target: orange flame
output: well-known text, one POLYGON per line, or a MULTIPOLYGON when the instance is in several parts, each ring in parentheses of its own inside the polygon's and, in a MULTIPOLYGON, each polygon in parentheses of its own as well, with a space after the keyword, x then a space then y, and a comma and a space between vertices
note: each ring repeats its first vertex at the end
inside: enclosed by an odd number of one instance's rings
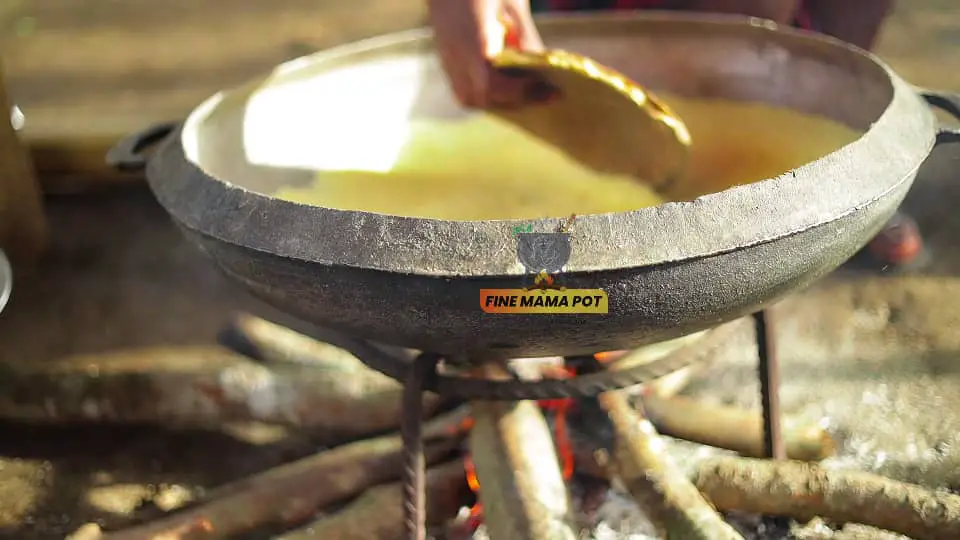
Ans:
POLYGON ((595 353, 594 356, 595 359, 602 364, 607 364, 611 362, 619 359, 623 357, 628 351, 619 350, 621 351, 611 351, 595 353))
MULTIPOLYGON (((480 486, 474 463, 471 456, 468 453, 464 458, 464 468, 468 485, 471 491, 478 497, 480 486)), ((477 500, 470 509, 465 525, 470 530, 476 530, 482 522, 482 517, 483 513, 481 503, 477 500)))
POLYGON ((541 401, 540 404, 543 409, 548 410, 553 410, 555 414, 554 425, 554 436, 557 447, 557 452, 562 464, 563 478, 568 481, 572 476, 574 472, 574 454, 572 444, 569 438, 567 422, 567 414, 573 403, 572 399, 566 398, 567 399, 549 400, 541 401))

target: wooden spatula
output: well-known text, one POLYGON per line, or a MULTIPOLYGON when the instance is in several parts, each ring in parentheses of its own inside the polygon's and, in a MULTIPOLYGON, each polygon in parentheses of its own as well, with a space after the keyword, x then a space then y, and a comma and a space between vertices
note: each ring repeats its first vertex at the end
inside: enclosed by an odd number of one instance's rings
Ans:
POLYGON ((517 39, 507 24, 505 35, 507 48, 492 62, 499 68, 534 72, 560 91, 560 96, 545 103, 532 104, 517 109, 490 111, 560 149, 586 166, 604 173, 632 176, 664 191, 685 172, 692 138, 683 122, 677 115, 645 88, 618 72, 582 55, 562 50, 550 50, 536 53, 519 51, 515 46, 517 39))

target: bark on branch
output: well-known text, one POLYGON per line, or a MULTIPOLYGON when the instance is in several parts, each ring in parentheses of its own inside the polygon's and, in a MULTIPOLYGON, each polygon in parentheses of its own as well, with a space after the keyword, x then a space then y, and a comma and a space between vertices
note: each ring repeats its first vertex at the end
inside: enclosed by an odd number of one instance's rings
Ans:
POLYGON ((960 538, 960 496, 903 483, 865 472, 829 470, 810 464, 795 462, 779 462, 752 459, 718 458, 702 463, 693 480, 698 488, 721 510, 737 510, 768 515, 788 516, 803 522, 818 516, 837 523, 858 523, 895 532, 920 540, 942 540, 960 538))
MULTIPOLYGON (((734 451, 745 457, 764 457, 762 417, 760 413, 736 408, 703 403, 690 399, 678 397, 667 398, 648 393, 642 397, 642 409, 659 433, 702 444, 734 451)), ((804 461, 819 461, 833 455, 836 449, 833 439, 826 431, 816 425, 804 425, 784 432, 788 458, 804 461)))
MULTIPOLYGON (((294 531, 282 535, 275 540, 374 540, 404 540, 406 532, 404 526, 402 485, 398 482, 370 488, 354 501, 330 515, 322 517, 294 531)), ((460 507, 463 496, 469 491, 465 479, 463 461, 458 458, 427 470, 426 483, 427 520, 429 525, 438 525, 455 516, 460 507)))
MULTIPOLYGON (((559 462, 553 436, 537 403, 533 401, 507 402, 475 402, 469 404, 474 423, 469 437, 471 454, 480 486, 479 497, 490 538, 518 540, 573 540, 577 537, 573 529, 569 496, 559 462)), ((506 372, 494 363, 485 366, 485 371, 494 376, 506 376, 506 372)))
MULTIPOLYGON (((225 538, 273 523, 293 524, 302 522, 325 506, 348 500, 372 486, 396 480, 402 468, 402 443, 399 434, 347 444, 224 486, 210 493, 207 501, 152 522, 105 535, 103 540, 133 540, 152 539, 187 529, 191 540, 201 538, 225 538)), ((464 408, 429 421, 424 427, 425 457, 428 464, 438 463, 458 447, 465 433, 467 413, 464 408)))
MULTIPOLYGON (((355 357, 335 347, 316 349, 315 366, 295 363, 261 363, 218 346, 135 348, 100 354, 78 355, 16 367, 0 364, 0 418, 45 423, 106 422, 212 427, 228 422, 253 421, 303 427, 330 434, 330 441, 346 441, 398 428, 402 388, 397 382, 370 369, 354 370, 355 357)), ((424 407, 430 415, 442 405, 439 396, 426 394, 424 407)))
POLYGON ((639 506, 669 540, 743 540, 742 536, 728 524, 722 518, 683 474, 673 466, 665 452, 664 445, 652 425, 631 405, 626 397, 617 392, 606 392, 598 398, 601 407, 606 411, 614 427, 615 437, 611 465, 639 506))

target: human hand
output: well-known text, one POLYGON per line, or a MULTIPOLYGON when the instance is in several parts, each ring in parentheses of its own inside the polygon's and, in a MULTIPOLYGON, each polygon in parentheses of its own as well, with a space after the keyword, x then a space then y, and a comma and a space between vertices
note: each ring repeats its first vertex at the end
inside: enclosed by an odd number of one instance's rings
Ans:
POLYGON ((528 0, 428 0, 430 22, 434 30, 434 38, 441 61, 455 95, 463 106, 474 108, 513 108, 528 102, 548 99, 552 93, 550 86, 533 74, 511 72, 496 69, 489 61, 502 52, 506 45, 508 28, 510 35, 510 46, 526 52, 540 52, 545 48, 533 21, 528 0))

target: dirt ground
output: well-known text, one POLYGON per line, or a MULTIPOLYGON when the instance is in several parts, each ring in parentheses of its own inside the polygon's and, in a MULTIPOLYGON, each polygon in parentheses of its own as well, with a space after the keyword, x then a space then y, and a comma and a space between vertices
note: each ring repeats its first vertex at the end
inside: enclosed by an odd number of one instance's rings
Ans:
MULTIPOLYGON (((777 327, 786 365, 784 396, 789 415, 832 419, 857 447, 848 465, 874 469, 909 480, 960 487, 960 440, 957 435, 960 388, 960 334, 956 331, 960 317, 960 254, 960 220, 955 201, 960 200, 960 149, 942 148, 926 164, 906 204, 925 230, 935 262, 919 276, 900 276, 840 272, 813 289, 786 300, 778 309, 777 327), (881 430, 882 416, 852 432, 858 403, 899 419, 881 430), (848 399, 811 401, 816 384, 848 399)), ((297 327, 304 326, 260 304, 220 276, 201 254, 188 245, 145 189, 136 187, 95 194, 50 199, 48 208, 55 239, 49 258, 37 273, 18 281, 10 304, 0 317, 0 362, 41 362, 64 354, 95 352, 130 346, 209 343, 234 311, 245 310, 297 327)), ((147 428, 84 427, 50 428, 0 422, 0 539, 58 539, 87 521, 109 522, 147 500, 173 496, 177 486, 194 493, 292 457, 287 453, 222 433, 173 432, 147 428)), ((960 6, 954 2, 913 0, 902 4, 884 34, 879 53, 914 83, 960 91, 960 6)), ((734 343, 699 392, 722 401, 755 402, 749 379, 752 348, 747 338, 734 343)), ((106 1, 86 0, 80 4, 114 5, 106 1)))

